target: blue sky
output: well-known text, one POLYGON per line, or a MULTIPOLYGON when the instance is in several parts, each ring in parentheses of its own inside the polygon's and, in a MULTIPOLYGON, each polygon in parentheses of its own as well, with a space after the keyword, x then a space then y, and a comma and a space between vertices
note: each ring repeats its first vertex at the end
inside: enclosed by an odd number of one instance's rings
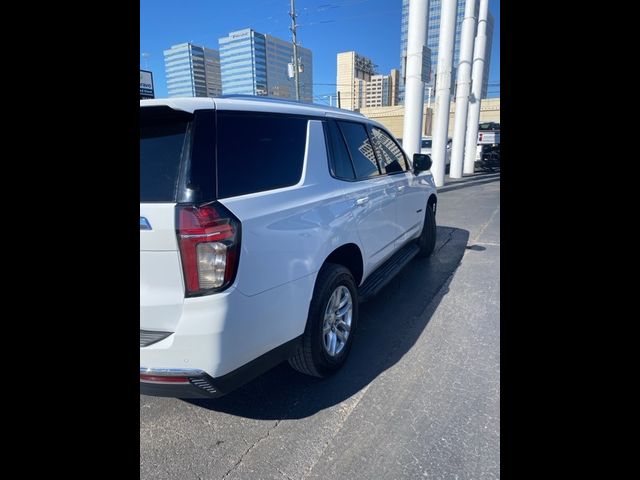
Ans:
MULTIPOLYGON (((290 40, 289 0, 236 0, 232 2, 219 0, 140 0, 140 67, 153 71, 156 97, 167 97, 164 67, 163 51, 172 45, 189 41, 211 48, 218 49, 218 38, 225 36, 231 31, 249 27, 259 32, 290 40), (148 58, 143 57, 142 53, 149 53, 148 58)), ((314 97, 335 92, 336 74, 336 56, 338 52, 354 50, 372 59, 378 66, 379 73, 388 73, 391 68, 399 68, 400 40, 401 0, 296 0, 296 9, 298 13, 298 41, 313 52, 314 97)), ((500 79, 500 0, 489 0, 490 10, 495 19, 490 70, 489 83, 498 83, 500 79)), ((499 87, 489 87, 490 96, 499 91, 499 87)))

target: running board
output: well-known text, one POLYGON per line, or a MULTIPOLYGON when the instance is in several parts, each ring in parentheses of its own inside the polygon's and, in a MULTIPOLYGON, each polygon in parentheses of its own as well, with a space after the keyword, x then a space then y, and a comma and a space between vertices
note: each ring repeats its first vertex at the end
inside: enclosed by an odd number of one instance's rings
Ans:
POLYGON ((359 302, 366 302, 376 295, 390 281, 419 253, 419 247, 412 241, 397 252, 373 272, 359 288, 359 302))

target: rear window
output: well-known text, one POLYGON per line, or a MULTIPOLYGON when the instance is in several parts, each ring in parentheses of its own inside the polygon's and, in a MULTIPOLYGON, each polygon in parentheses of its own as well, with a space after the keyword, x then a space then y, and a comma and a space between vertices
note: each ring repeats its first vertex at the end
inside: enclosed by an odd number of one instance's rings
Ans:
POLYGON ((166 107, 146 107, 140 109, 140 202, 175 202, 176 191, 183 152, 188 148, 187 141, 192 115, 185 112, 178 112, 166 107))
POLYGON ((273 114, 264 114, 252 112, 236 112, 218 111, 217 116, 217 163, 218 197, 223 198, 280 188, 297 184, 301 178, 306 144, 307 119, 303 117, 273 114))

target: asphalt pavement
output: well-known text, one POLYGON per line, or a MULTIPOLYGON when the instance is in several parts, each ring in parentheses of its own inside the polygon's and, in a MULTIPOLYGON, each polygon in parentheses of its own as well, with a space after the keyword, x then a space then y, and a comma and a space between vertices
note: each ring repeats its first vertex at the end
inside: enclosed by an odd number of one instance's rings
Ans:
POLYGON ((450 182, 440 189, 437 217, 438 235, 435 252, 430 259, 415 259, 386 288, 382 294, 361 306, 357 334, 346 366, 330 379, 317 379, 297 373, 285 363, 223 398, 207 400, 185 400, 140 396, 140 479, 393 479, 412 478, 455 479, 499 479, 500 455, 500 284, 500 173, 489 173, 450 182))

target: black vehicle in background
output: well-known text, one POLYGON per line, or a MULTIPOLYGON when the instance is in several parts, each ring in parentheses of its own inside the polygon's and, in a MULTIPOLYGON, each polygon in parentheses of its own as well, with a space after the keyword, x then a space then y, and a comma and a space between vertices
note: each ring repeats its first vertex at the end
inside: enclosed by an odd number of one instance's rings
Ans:
POLYGON ((480 157, 478 163, 478 167, 483 170, 492 172, 500 169, 500 124, 495 122, 484 122, 479 124, 478 143, 481 148, 480 157))
POLYGON ((500 169, 500 145, 498 144, 496 145, 482 145, 482 151, 480 157, 480 159, 477 163, 478 168, 484 171, 493 172, 500 169))

